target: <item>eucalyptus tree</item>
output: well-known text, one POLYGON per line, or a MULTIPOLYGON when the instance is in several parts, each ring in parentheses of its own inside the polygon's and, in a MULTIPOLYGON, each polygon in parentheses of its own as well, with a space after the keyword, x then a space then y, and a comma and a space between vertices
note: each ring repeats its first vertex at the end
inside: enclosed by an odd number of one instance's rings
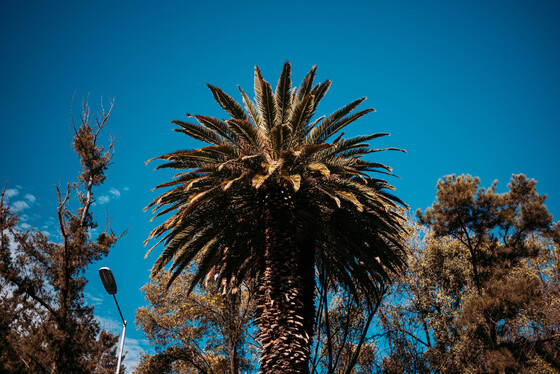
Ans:
POLYGON ((331 81, 314 84, 316 68, 310 70, 299 87, 292 88, 290 64, 286 61, 274 91, 256 66, 254 77, 255 102, 240 88, 243 106, 218 87, 208 85, 216 101, 231 118, 223 119, 202 115, 188 115, 193 121, 175 121, 176 131, 209 144, 200 148, 180 150, 154 158, 165 161, 157 167, 180 170, 173 180, 156 186, 166 190, 148 206, 158 216, 172 214, 152 231, 148 239, 157 239, 166 246, 151 269, 154 276, 173 260, 171 283, 196 257, 199 262, 190 289, 203 280, 213 278, 222 284, 225 292, 235 292, 245 279, 256 279, 258 285, 256 321, 259 331, 257 338, 261 345, 260 370, 264 373, 308 373, 315 311, 314 292, 317 279, 344 287, 351 294, 374 304, 386 282, 405 265, 401 209, 405 204, 389 192, 395 189, 379 175, 391 175, 391 168, 363 157, 367 155, 396 148, 374 149, 366 142, 389 134, 383 133, 345 138, 342 129, 375 109, 356 110, 365 98, 355 100, 327 116, 315 117, 316 109, 331 85, 331 81))

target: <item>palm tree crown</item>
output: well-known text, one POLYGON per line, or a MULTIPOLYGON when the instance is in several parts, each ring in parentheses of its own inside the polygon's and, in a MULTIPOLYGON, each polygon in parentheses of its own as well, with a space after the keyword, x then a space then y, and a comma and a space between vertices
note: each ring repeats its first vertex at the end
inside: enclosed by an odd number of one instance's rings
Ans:
MULTIPOLYGON (((261 330, 280 318, 284 323, 300 317, 303 322, 303 331, 292 333, 300 337, 300 348, 289 347, 290 355, 301 367, 287 372, 305 372, 307 349, 312 331, 315 270, 325 276, 319 278, 340 285, 368 300, 377 299, 379 289, 405 262, 399 206, 405 204, 388 192, 394 188, 384 180, 372 177, 371 173, 392 174, 386 165, 362 159, 366 154, 397 148, 373 149, 366 142, 389 134, 379 133, 345 139, 340 130, 374 109, 355 110, 366 98, 355 100, 328 116, 314 118, 317 107, 332 83, 328 81, 314 85, 316 67, 312 68, 298 88, 291 88, 291 65, 286 61, 274 92, 256 67, 254 80, 255 102, 240 88, 243 106, 219 88, 208 85, 215 99, 231 118, 224 120, 202 115, 187 115, 198 122, 172 121, 178 126, 177 131, 209 144, 202 148, 177 151, 157 157, 165 162, 156 168, 181 169, 172 181, 161 184, 155 188, 170 188, 150 204, 157 216, 173 213, 170 217, 151 232, 149 239, 157 238, 166 246, 151 270, 154 275, 172 260, 173 281, 196 256, 199 260, 191 289, 199 282, 210 277, 221 282, 227 290, 235 290, 245 279, 257 279, 261 286, 258 319, 261 330), (267 305, 285 299, 293 300, 294 317, 287 316, 281 311, 272 312, 267 305)), ((278 332, 260 338, 264 352, 271 345, 278 332)), ((282 371, 275 362, 269 363, 269 372, 282 371)), ((261 354, 261 367, 274 359, 261 354)))

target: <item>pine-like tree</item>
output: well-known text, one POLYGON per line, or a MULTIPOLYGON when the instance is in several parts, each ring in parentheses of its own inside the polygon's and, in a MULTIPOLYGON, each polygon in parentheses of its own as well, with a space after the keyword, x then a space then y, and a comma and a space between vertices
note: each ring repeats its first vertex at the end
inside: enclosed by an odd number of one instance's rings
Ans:
POLYGON ((560 321, 560 285, 558 272, 560 260, 560 225, 554 222, 544 203, 546 198, 536 192, 536 182, 521 175, 513 175, 506 193, 496 193, 497 183, 486 189, 479 187, 479 178, 452 175, 443 178, 437 185, 437 200, 423 214, 419 211, 418 216, 428 230, 416 238, 422 242, 415 245, 408 272, 401 280, 396 292, 383 310, 382 321, 391 348, 391 355, 384 361, 386 372, 393 373, 409 372, 430 373, 560 373, 560 337, 557 332, 560 321))

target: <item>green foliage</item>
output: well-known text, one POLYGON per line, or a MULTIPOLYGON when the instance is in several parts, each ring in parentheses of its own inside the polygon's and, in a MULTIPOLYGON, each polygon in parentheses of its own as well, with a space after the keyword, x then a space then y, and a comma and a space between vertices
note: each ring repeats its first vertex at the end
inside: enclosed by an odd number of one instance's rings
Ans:
POLYGON ((193 273, 185 272, 178 277, 167 291, 166 286, 171 274, 167 272, 161 272, 141 289, 151 306, 139 308, 136 313, 136 325, 140 327, 156 350, 156 355, 145 355, 135 372, 140 373, 214 373, 219 374, 228 373, 233 374, 250 371, 255 363, 251 359, 255 354, 255 348, 251 346, 250 325, 253 318, 255 307, 254 291, 244 286, 234 294, 222 294, 216 285, 210 282, 203 286, 198 287, 188 295, 185 291, 192 280, 193 273))
POLYGON ((389 373, 395 362, 424 362, 425 368, 416 372, 455 373, 477 373, 560 372, 560 338, 558 334, 560 297, 560 287, 558 274, 559 246, 558 237, 560 226, 554 223, 544 204, 545 198, 536 192, 536 181, 527 179, 522 175, 514 175, 508 187, 510 191, 500 194, 496 192, 497 182, 487 189, 480 188, 478 178, 449 176, 438 182, 437 201, 423 213, 417 212, 419 219, 430 231, 418 234, 407 274, 400 280, 397 290, 383 310, 383 325, 392 346, 390 356, 384 363, 389 373))
POLYGON ((496 182, 488 189, 481 189, 477 178, 448 176, 438 183, 437 201, 424 214, 418 213, 421 223, 409 218, 407 244, 410 249, 407 272, 400 276, 389 290, 379 310, 342 288, 321 278, 317 285, 316 313, 313 328, 315 338, 311 350, 311 373, 534 373, 559 373, 560 277, 560 258, 559 225, 553 222, 544 205, 545 197, 538 195, 535 182, 522 176, 514 176, 506 193, 497 193, 496 182))
POLYGON ((381 297, 376 305, 372 307, 365 301, 353 298, 351 294, 335 287, 321 288, 317 291, 320 296, 319 300, 318 313, 314 328, 316 338, 314 343, 312 359, 312 373, 338 373, 342 374, 365 373, 373 373, 377 368, 377 363, 379 354, 376 342, 378 335, 372 333, 372 324, 374 317, 381 302, 381 297))
POLYGON ((0 342, 0 372, 59 373, 109 373, 116 369, 116 345, 118 337, 100 329, 93 315, 93 308, 84 303, 84 288, 87 282, 83 275, 88 265, 106 256, 118 238, 108 228, 95 239, 90 236, 97 225, 92 219, 90 208, 94 201, 92 188, 102 183, 112 155, 112 143, 106 152, 97 142, 97 136, 107 123, 111 111, 104 112, 95 125, 90 124, 88 105, 84 102, 80 126, 74 129, 73 145, 82 163, 82 171, 78 178, 80 182, 69 186, 63 191, 57 186, 58 204, 57 212, 60 235, 59 241, 51 240, 40 232, 32 230, 23 230, 18 226, 19 218, 8 205, 3 191, 0 200, 0 342), (69 207, 72 190, 76 193, 79 207, 72 212, 69 207))
MULTIPOLYGON (((167 290, 166 285, 171 274, 167 272, 160 273, 142 288, 149 306, 137 309, 135 324, 142 329, 156 351, 154 355, 144 354, 135 373, 254 373, 258 366, 256 353, 258 344, 253 338, 255 304, 254 287, 243 287, 234 294, 224 294, 216 284, 208 283, 187 294, 186 290, 194 273, 187 270, 181 274, 167 290)), ((314 326, 315 338, 311 358, 312 372, 319 373, 333 372, 338 373, 373 373, 377 367, 378 351, 375 341, 377 335, 370 332, 376 309, 370 310, 366 303, 359 303, 346 292, 331 287, 326 294, 321 288, 317 292, 322 296, 319 303, 317 319, 314 326)))

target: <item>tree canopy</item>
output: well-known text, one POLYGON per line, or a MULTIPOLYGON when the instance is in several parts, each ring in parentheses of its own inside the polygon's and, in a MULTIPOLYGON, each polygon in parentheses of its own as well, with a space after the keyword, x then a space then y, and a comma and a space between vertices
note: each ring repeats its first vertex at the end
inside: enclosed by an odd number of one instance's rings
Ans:
MULTIPOLYGON (((406 244, 409 249, 408 270, 385 288, 383 302, 376 308, 353 298, 334 283, 318 282, 315 294, 317 311, 313 327, 315 339, 311 351, 311 373, 439 373, 444 374, 467 373, 560 373, 560 334, 560 225, 554 222, 545 205, 546 196, 537 194, 536 181, 514 174, 505 193, 499 193, 496 181, 488 188, 482 188, 477 177, 449 175, 438 182, 436 200, 431 207, 408 219, 406 244)), ((163 298, 163 290, 159 288, 158 295, 163 298)), ((215 288, 216 295, 222 294, 215 288)))
POLYGON ((150 204, 157 216, 171 215, 153 230, 149 238, 159 239, 165 247, 153 266, 152 275, 159 273, 169 262, 173 262, 170 283, 199 256, 190 290, 205 279, 214 278, 228 291, 235 292, 244 281, 257 281, 257 322, 261 356, 260 370, 264 373, 308 373, 315 315, 314 293, 316 281, 335 283, 344 288, 356 299, 365 299, 371 306, 380 298, 383 287, 405 264, 402 218, 398 208, 406 204, 390 193, 394 188, 381 177, 391 173, 390 167, 364 157, 381 151, 400 150, 395 148, 371 149, 368 142, 389 134, 383 133, 344 138, 343 128, 375 110, 370 108, 355 111, 365 98, 358 99, 327 116, 314 117, 319 104, 331 85, 330 81, 315 84, 316 67, 310 70, 299 87, 292 89, 291 65, 286 61, 274 91, 256 66, 254 78, 255 103, 240 89, 243 106, 219 88, 208 85, 216 101, 231 118, 225 120, 202 115, 188 115, 197 122, 175 121, 177 131, 208 144, 200 148, 175 151, 155 158, 164 161, 157 168, 178 169, 178 173, 172 181, 161 184, 155 188, 169 188, 150 204))
POLYGON ((560 323, 559 244, 560 225, 554 222, 544 203, 546 197, 536 193, 536 182, 521 175, 513 175, 506 193, 496 193, 497 182, 487 189, 479 187, 479 178, 450 175, 439 181, 435 203, 424 212, 417 212, 418 219, 428 230, 417 234, 409 270, 400 280, 396 291, 382 312, 382 321, 391 347, 390 354, 383 362, 386 372, 481 373, 560 373, 560 339, 558 328, 560 323))
POLYGON ((98 144, 98 136, 106 125, 111 113, 111 108, 92 121, 86 100, 83 102, 80 126, 74 126, 73 146, 80 159, 81 169, 77 182, 63 187, 57 186, 58 202, 56 214, 58 222, 59 236, 51 239, 36 229, 21 229, 18 214, 9 206, 4 190, 0 199, 0 342, 0 372, 65 373, 112 373, 116 367, 116 345, 118 337, 100 328, 93 314, 93 307, 86 304, 84 297, 84 288, 87 282, 84 273, 89 264, 106 256, 118 238, 108 227, 98 235, 94 235, 97 226, 92 217, 91 207, 95 201, 93 189, 105 182, 105 173, 113 153, 112 141, 106 150, 98 144), (73 199, 77 200, 77 208, 71 210, 70 205, 73 199))
POLYGON ((161 272, 142 288, 149 306, 139 308, 136 313, 136 325, 140 327, 157 351, 154 355, 144 355, 135 372, 144 374, 169 373, 227 373, 234 374, 252 372, 255 365, 256 347, 252 333, 255 308, 254 286, 243 285, 239 291, 234 294, 220 292, 218 285, 209 282, 196 288, 190 295, 186 292, 193 276, 193 272, 183 272, 167 290, 166 286, 171 276, 170 272, 161 272))

